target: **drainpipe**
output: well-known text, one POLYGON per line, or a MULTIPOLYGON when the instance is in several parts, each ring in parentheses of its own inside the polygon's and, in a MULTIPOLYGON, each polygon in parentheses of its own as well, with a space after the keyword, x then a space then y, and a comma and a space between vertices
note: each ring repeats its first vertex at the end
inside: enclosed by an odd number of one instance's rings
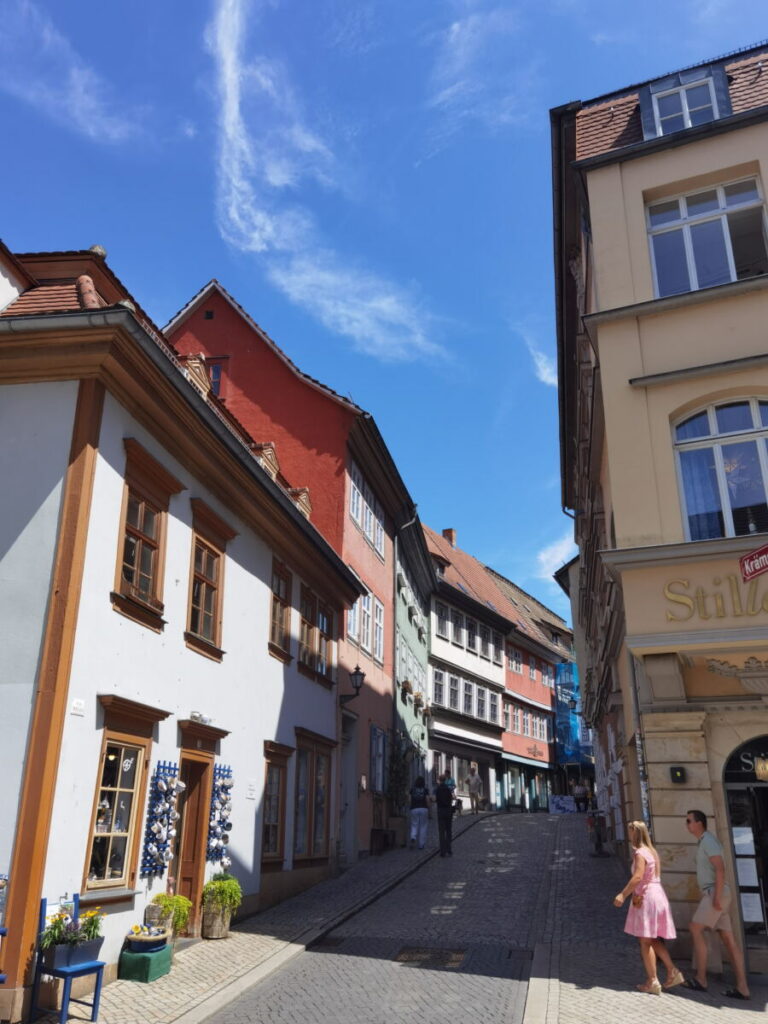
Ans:
MULTIPOLYGON (((392 728, 393 738, 396 734, 397 716, 397 689, 396 685, 397 663, 397 610, 398 606, 397 573, 399 547, 398 540, 400 533, 405 529, 415 524, 417 520, 417 506, 413 505, 412 510, 412 518, 407 522, 395 528, 393 535, 393 594, 394 598, 393 607, 393 645, 392 649, 393 665, 393 723, 392 728)), ((410 740, 409 733, 406 741, 410 740)))

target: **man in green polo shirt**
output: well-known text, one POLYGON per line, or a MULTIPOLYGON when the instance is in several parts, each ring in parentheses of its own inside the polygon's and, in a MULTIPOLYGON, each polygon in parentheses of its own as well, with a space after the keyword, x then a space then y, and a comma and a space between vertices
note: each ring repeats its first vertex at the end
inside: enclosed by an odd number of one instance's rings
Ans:
POLYGON ((725 882, 725 872, 722 846, 715 836, 707 830, 707 815, 701 810, 688 810, 686 817, 686 825, 690 834, 697 838, 696 866, 697 882, 703 896, 691 920, 690 929, 695 955, 696 972, 693 978, 688 979, 686 986, 697 991, 707 991, 707 946, 704 934, 706 928, 717 932, 726 950, 736 976, 736 986, 725 990, 723 994, 737 1000, 746 1000, 750 998, 743 957, 733 935, 733 929, 728 911, 732 902, 731 890, 725 882))

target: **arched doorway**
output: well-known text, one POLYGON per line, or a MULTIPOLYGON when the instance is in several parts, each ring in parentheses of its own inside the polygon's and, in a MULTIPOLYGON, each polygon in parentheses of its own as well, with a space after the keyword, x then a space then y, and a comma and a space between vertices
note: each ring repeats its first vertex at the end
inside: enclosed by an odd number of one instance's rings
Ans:
POLYGON ((764 972, 768 970, 768 736, 761 736, 748 741, 732 753, 724 768, 724 782, 740 907, 743 926, 748 970, 764 972))

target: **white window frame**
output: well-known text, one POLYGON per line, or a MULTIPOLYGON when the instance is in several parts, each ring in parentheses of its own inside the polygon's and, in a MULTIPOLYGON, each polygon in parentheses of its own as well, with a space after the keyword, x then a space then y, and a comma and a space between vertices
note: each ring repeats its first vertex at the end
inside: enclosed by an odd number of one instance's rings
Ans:
POLYGON ((363 480, 359 469, 355 463, 352 463, 350 467, 350 516, 358 525, 362 525, 363 480))
POLYGON ((493 656, 493 663, 497 665, 503 666, 503 638, 500 633, 494 631, 492 634, 493 656))
MULTIPOLYGON (((661 92, 653 94, 653 110, 657 136, 660 137, 664 135, 662 128, 662 120, 658 106, 658 99, 674 94, 680 94, 684 127, 678 131, 692 127, 688 102, 686 93, 690 90, 707 84, 711 102, 713 121, 719 119, 719 113, 713 79, 704 77, 695 81, 661 92)), ((676 132, 669 132, 670 136, 676 132)))
POLYGON ((479 626, 480 650, 480 657, 489 660, 491 659, 491 653, 492 631, 489 627, 481 623, 479 626))
POLYGON ((512 731, 516 734, 521 734, 521 709, 519 705, 513 703, 512 710, 512 731))
POLYGON ((525 709, 523 711, 523 735, 527 737, 531 737, 531 714, 529 710, 525 709))
POLYGON ((477 622, 472 618, 468 616, 464 618, 465 620, 466 650, 471 653, 477 653, 478 633, 477 622))
POLYGON ((536 659, 533 655, 529 655, 529 677, 532 681, 536 679, 536 659))
POLYGON ((450 617, 448 609, 446 605, 440 602, 436 602, 435 606, 436 628, 436 635, 442 639, 449 640, 450 617))
POLYGON ((445 684, 443 671, 438 669, 433 669, 433 682, 432 699, 434 703, 443 706, 445 702, 445 684))
POLYGON ((516 648, 511 648, 510 663, 510 669, 517 674, 522 674, 523 661, 522 660, 522 654, 520 650, 516 648))
POLYGON ((376 660, 383 663, 384 657, 384 605, 376 598, 374 598, 374 638, 373 655, 376 660))
POLYGON ((372 637, 371 633, 372 621, 372 596, 369 591, 361 596, 360 601, 360 644, 361 648, 369 653, 371 652, 371 643, 372 637))
POLYGON ((511 704, 505 700, 503 703, 503 728, 505 732, 511 732, 511 704))
POLYGON ((380 505, 376 501, 374 515, 374 533, 373 542, 375 550, 383 557, 385 553, 385 543, 384 516, 380 505))
POLYGON ((455 609, 450 609, 450 624, 451 642, 455 645, 464 647, 464 617, 462 613, 455 609))
POLYGON ((475 704, 474 697, 474 685, 468 680, 464 680, 462 690, 462 702, 461 711, 466 715, 474 715, 475 704), (466 710, 467 702, 467 698, 469 698, 470 710, 466 710))
POLYGON ((724 528, 724 537, 749 536, 749 534, 736 534, 723 459, 722 445, 755 440, 762 477, 763 493, 768 504, 768 426, 720 434, 717 424, 716 411, 718 407, 743 402, 749 402, 753 425, 761 421, 759 402, 767 400, 753 396, 729 396, 697 410, 689 411, 672 425, 672 442, 674 446, 678 486, 686 541, 691 541, 690 525, 684 485, 681 456, 683 452, 698 449, 714 449, 714 462, 724 528), (687 421, 706 412, 710 431, 708 436, 678 441, 675 436, 676 429, 687 421), (764 437, 765 443, 759 443, 764 437))
POLYGON ((488 710, 488 696, 486 688, 481 686, 477 686, 475 692, 475 717, 482 720, 487 720, 488 710))
POLYGON ((493 691, 489 691, 488 698, 488 720, 494 724, 498 724, 499 716, 499 695, 493 691))
POLYGON ((448 705, 451 710, 461 711, 461 692, 460 677, 454 674, 449 675, 448 701, 448 705), (455 694, 455 703, 454 701, 455 694))
POLYGON ((358 643, 359 639, 360 605, 360 598, 358 598, 351 607, 347 613, 347 637, 358 643))
POLYGON ((688 291, 674 294, 686 294, 700 290, 690 232, 692 226, 716 220, 721 221, 731 283, 737 280, 727 215, 731 212, 760 208, 763 214, 763 238, 768 253, 768 233, 766 225, 765 197, 759 180, 754 176, 738 178, 706 187, 666 197, 659 197, 646 204, 646 223, 654 292, 654 297, 660 297, 660 293, 653 241, 655 237, 675 231, 682 231, 687 269, 690 287, 688 291), (691 216, 682 214, 684 201, 697 195, 714 191, 718 194, 718 210, 691 216), (725 187, 747 182, 754 183, 758 195, 758 199, 728 207, 725 200, 725 187), (658 226, 651 226, 651 208, 661 204, 676 202, 681 215, 677 220, 658 226))

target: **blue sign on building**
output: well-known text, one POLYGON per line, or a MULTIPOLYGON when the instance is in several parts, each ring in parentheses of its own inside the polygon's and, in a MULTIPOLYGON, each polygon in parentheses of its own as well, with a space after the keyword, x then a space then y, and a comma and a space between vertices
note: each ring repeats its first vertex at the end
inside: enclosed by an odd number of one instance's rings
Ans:
POLYGON ((592 731, 586 727, 577 713, 580 705, 580 688, 577 665, 570 662, 563 662, 556 665, 556 712, 555 716, 556 734, 556 753, 558 764, 593 764, 592 731), (572 709, 570 704, 575 701, 575 705, 572 709))

